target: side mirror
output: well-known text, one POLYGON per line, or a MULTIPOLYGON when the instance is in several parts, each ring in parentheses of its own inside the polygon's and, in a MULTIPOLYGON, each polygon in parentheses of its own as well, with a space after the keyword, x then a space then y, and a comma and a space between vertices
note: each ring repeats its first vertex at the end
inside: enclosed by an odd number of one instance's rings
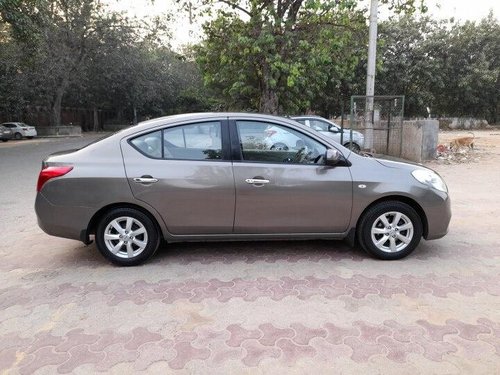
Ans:
POLYGON ((328 127, 328 131, 331 132, 335 133, 339 133, 340 131, 337 127, 333 125, 329 125, 328 127))
POLYGON ((343 158, 342 154, 337 150, 335 149, 327 149, 325 153, 325 164, 329 166, 334 166, 338 164, 343 158))

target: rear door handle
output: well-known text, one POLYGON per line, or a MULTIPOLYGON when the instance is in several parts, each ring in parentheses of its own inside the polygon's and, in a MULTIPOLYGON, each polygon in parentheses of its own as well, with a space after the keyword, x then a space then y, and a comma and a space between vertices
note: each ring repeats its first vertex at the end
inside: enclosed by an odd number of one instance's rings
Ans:
POLYGON ((151 177, 153 176, 146 175, 144 176, 133 178, 133 181, 137 183, 144 184, 150 184, 158 182, 158 179, 151 177))
POLYGON ((263 179, 246 179, 245 182, 249 184, 268 184, 270 181, 271 180, 263 179))

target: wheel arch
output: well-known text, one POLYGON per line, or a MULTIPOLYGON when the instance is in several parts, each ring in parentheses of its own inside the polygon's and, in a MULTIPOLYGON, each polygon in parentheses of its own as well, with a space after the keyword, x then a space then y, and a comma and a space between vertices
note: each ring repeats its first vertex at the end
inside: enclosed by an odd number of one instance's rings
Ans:
POLYGON ((367 206, 359 216, 356 222, 356 228, 359 229, 358 223, 360 222, 368 210, 374 206, 380 203, 390 201, 398 201, 406 204, 413 208, 417 213, 420 218, 422 223, 423 235, 424 239, 428 233, 428 223, 426 215, 424 211, 420 205, 413 199, 405 196, 397 195, 388 195, 390 196, 385 196, 381 198, 374 201, 367 206))
POLYGON ((351 142, 349 141, 345 142, 344 142, 343 146, 347 148, 349 148, 349 147, 351 143, 356 146, 361 150, 361 146, 358 142, 354 141, 351 142))
POLYGON ((90 234, 95 234, 98 224, 102 217, 114 209, 121 208, 126 208, 135 209, 145 214, 151 219, 155 226, 161 238, 165 238, 164 232, 157 218, 149 211, 145 208, 139 205, 127 202, 119 202, 117 203, 113 203, 103 207, 94 214, 90 220, 86 230, 82 231, 81 236, 81 241, 87 244, 91 242, 89 238, 90 234))

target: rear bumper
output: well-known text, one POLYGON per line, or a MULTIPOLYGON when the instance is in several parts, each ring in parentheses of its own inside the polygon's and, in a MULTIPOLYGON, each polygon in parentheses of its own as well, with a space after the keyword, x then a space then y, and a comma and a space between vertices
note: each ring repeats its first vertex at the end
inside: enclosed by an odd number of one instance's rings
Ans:
POLYGON ((81 235, 82 231, 86 231, 88 225, 93 214, 93 209, 86 207, 79 207, 57 206, 52 204, 39 192, 36 197, 35 206, 35 210, 39 227, 46 233, 50 235, 60 237, 77 240, 81 240, 81 235))

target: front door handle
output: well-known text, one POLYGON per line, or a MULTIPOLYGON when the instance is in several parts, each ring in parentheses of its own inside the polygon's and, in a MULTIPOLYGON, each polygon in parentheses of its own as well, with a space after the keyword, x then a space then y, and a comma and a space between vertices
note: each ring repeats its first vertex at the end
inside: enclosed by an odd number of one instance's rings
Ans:
POLYGON ((249 184, 268 184, 270 181, 266 179, 259 179, 253 178, 255 179, 246 179, 245 182, 249 184))
POLYGON ((150 184, 158 182, 158 179, 151 177, 153 176, 147 175, 142 175, 144 176, 133 178, 133 180, 134 182, 142 184, 150 184))

